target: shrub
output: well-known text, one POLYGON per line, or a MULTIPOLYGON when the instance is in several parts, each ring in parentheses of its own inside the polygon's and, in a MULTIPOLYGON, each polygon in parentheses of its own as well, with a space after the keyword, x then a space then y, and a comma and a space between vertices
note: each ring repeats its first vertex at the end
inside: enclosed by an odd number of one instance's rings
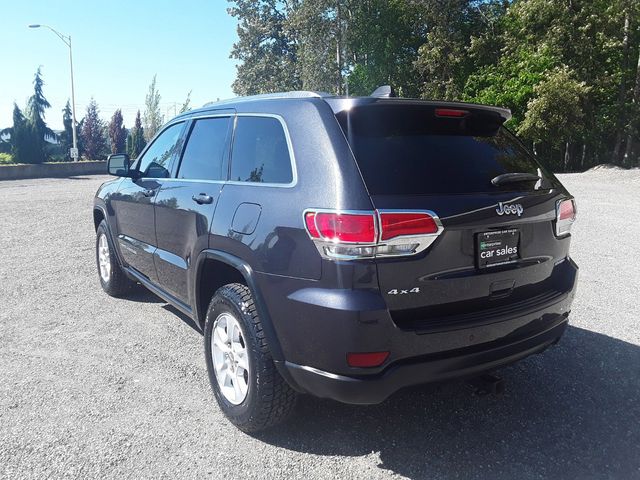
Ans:
POLYGON ((10 164, 14 164, 13 159, 11 155, 7 153, 0 153, 0 165, 10 164))

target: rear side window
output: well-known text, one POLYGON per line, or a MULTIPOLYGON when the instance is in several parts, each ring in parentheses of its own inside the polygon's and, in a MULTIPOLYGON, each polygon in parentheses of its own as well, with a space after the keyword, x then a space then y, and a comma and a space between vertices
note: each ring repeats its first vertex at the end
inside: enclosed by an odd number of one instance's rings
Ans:
POLYGON ((348 112, 339 112, 337 117, 350 144, 370 194, 384 195, 488 193, 502 191, 528 191, 540 188, 550 188, 547 175, 514 137, 493 119, 479 115, 465 119, 436 117, 434 108, 411 105, 372 105, 357 107, 348 112), (542 176, 542 181, 506 183, 496 187, 490 180, 504 173, 529 173, 542 176))
POLYGON ((278 119, 270 117, 246 116, 238 116, 236 125, 232 151, 231 173, 230 180, 235 181, 262 183, 288 184, 293 181, 292 165, 287 142, 283 127, 278 119))
POLYGON ((230 121, 230 117, 217 117, 196 120, 189 135, 178 173, 178 178, 205 180, 227 180, 225 155, 228 132, 230 121))

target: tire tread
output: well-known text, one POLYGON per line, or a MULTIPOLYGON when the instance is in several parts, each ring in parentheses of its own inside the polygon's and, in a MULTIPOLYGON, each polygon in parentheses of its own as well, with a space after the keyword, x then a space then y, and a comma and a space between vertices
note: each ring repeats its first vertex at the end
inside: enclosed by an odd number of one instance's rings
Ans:
MULTIPOLYGON (((262 430, 273 426, 279 423, 289 416, 295 407, 297 394, 286 382, 279 373, 273 361, 259 316, 250 290, 245 284, 233 283, 221 287, 214 296, 209 309, 210 313, 223 298, 238 306, 251 325, 244 325, 251 328, 258 348, 258 354, 261 358, 256 360, 255 365, 259 368, 260 388, 256 407, 249 419, 242 419, 228 411, 224 412, 227 416, 237 427, 246 432, 252 432, 262 430)), ((212 321, 208 315, 207 321, 212 321)))

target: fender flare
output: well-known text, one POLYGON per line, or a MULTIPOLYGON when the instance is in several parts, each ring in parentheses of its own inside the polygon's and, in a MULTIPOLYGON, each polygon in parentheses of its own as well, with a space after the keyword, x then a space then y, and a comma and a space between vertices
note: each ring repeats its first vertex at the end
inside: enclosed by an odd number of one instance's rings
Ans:
POLYGON ((124 265, 120 256, 119 245, 113 235, 109 222, 109 218, 106 211, 105 207, 98 203, 95 203, 92 212, 98 210, 101 212, 107 228, 107 234, 109 235, 111 242, 114 247, 114 251, 117 261, 120 266, 124 265))
POLYGON ((273 359, 277 367, 284 362, 284 356, 272 321, 268 313, 267 307, 256 282, 254 272, 250 265, 247 262, 240 258, 220 250, 208 249, 202 251, 198 256, 195 267, 195 275, 192 276, 192 292, 194 292, 195 301, 193 306, 194 316, 197 322, 203 321, 206 315, 206 311, 201 311, 200 304, 200 289, 198 288, 205 260, 210 259, 216 260, 224 263, 236 269, 243 277, 253 296, 255 305, 261 320, 263 330, 273 359))

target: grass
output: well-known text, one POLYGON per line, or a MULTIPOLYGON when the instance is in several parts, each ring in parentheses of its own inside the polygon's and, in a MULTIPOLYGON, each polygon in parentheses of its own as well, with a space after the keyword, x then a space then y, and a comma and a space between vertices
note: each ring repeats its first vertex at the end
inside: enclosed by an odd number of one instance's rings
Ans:
POLYGON ((11 155, 7 153, 0 153, 0 165, 9 165, 14 164, 13 159, 11 155))

